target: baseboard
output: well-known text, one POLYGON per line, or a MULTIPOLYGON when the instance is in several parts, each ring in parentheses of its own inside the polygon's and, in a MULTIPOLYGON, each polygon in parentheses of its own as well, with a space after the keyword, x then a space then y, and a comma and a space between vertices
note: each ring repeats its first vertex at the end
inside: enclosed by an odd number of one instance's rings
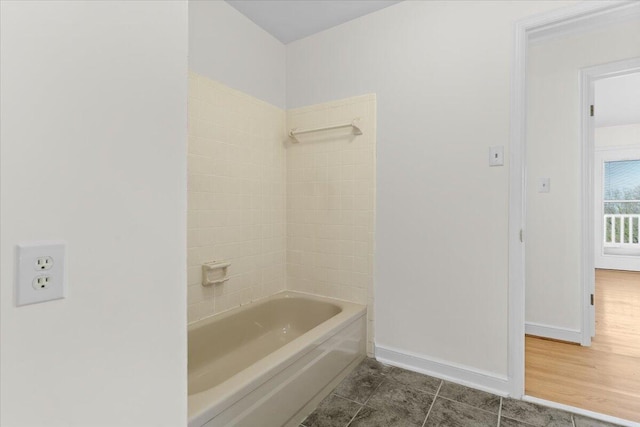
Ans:
POLYGON ((375 346, 375 356, 378 361, 391 365, 439 378, 456 383, 502 396, 508 396, 509 392, 509 383, 508 378, 495 373, 483 371, 470 367, 435 359, 422 355, 413 354, 405 351, 379 346, 375 346))
POLYGON ((576 343, 580 344, 582 339, 581 331, 572 329, 562 328, 530 322, 525 322, 525 334, 558 340, 576 343))

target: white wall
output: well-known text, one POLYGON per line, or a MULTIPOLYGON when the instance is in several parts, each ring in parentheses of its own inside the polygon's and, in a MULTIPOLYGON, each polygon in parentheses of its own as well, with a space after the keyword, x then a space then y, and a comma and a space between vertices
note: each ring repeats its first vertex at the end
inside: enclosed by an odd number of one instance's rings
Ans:
POLYGON ((580 118, 579 69, 586 67, 640 56, 640 20, 600 28, 586 33, 535 43, 530 47, 528 65, 527 190, 526 289, 526 322, 571 332, 579 331, 581 327, 581 296, 580 273, 581 266, 580 247, 581 242, 580 201, 580 118), (540 177, 550 177, 550 193, 538 193, 537 186, 540 177))
POLYGON ((488 167, 488 146, 503 145, 508 160, 510 70, 514 21, 530 15, 570 4, 566 2, 417 2, 407 1, 310 37, 287 45, 287 107, 292 108, 365 93, 377 94, 377 185, 375 261, 376 346, 418 356, 419 362, 440 361, 468 372, 482 371, 504 383, 507 372, 508 167, 488 167))
POLYGON ((595 114, 595 127, 609 127, 626 125, 640 123, 640 72, 637 72, 616 77, 598 80, 594 83, 595 89, 595 102, 597 105, 597 114, 595 114))
POLYGON ((595 128, 595 132, 594 143, 597 148, 631 146, 640 146, 640 123, 636 124, 631 124, 616 126, 599 127, 595 128))
POLYGON ((1 1, 1 259, 1 305, 0 424, 7 427, 30 426, 178 426, 186 424, 186 206, 187 2, 11 2, 1 1), (54 238, 68 241, 68 295, 67 299, 16 308, 13 304, 14 247, 17 242, 54 238))
POLYGON ((218 0, 189 0, 189 69, 211 79, 216 80, 226 85, 284 109, 285 105, 285 46, 276 39, 224 1, 218 0))

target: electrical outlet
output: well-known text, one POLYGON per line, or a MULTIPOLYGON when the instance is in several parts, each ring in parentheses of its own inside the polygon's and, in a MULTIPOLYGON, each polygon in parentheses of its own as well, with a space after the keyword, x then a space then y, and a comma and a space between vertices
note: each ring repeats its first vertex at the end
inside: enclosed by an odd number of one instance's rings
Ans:
POLYGON ((52 282, 51 276, 45 275, 41 275, 43 276, 38 276, 33 280, 32 285, 34 289, 39 290, 50 288, 48 287, 51 286, 52 282))
POLYGON ((66 293, 65 284, 65 261, 66 243, 57 241, 39 242, 22 243, 17 245, 16 252, 17 269, 16 273, 16 305, 20 306, 64 298, 66 293))
POLYGON ((48 270, 52 268, 53 266, 53 258, 50 256, 45 256, 43 257, 38 257, 36 260, 35 266, 34 266, 36 270, 48 270))

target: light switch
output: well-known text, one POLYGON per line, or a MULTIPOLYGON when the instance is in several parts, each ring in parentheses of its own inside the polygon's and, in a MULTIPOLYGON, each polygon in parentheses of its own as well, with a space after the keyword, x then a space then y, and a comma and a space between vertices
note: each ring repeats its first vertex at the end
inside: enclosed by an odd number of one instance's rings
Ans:
POLYGON ((550 178, 541 178, 539 179, 538 188, 538 192, 541 193, 549 193, 550 191, 550 178))
POLYGON ((504 146, 491 146, 489 152, 489 166, 504 166, 504 146))

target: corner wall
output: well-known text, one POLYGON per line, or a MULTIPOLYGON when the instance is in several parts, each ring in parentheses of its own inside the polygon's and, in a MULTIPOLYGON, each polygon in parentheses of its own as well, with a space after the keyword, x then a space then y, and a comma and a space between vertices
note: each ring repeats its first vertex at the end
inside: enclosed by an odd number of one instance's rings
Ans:
POLYGON ((375 96, 346 99, 287 111, 279 110, 285 103, 285 59, 286 47, 225 2, 215 1, 190 1, 190 35, 189 184, 189 274, 189 323, 285 289, 290 289, 358 302, 369 305, 369 353, 373 355, 373 250, 375 159, 375 96), (365 134, 352 140, 342 140, 343 131, 318 134, 329 139, 320 141, 309 135, 302 144, 291 144, 285 133, 285 113, 289 127, 310 127, 351 120, 354 114, 363 118, 365 134), (201 263, 216 259, 229 259, 231 279, 223 285, 201 286, 201 263), (287 212, 279 204, 287 193, 287 212), (285 257, 288 270, 284 274, 285 257))
POLYGON ((186 266, 187 2, 98 2, 2 1, 0 31, 0 329, 0 425, 9 427, 62 426, 176 427, 187 424, 186 266), (14 306, 14 247, 21 241, 60 239, 67 240, 68 290, 66 299, 19 307, 14 306))
POLYGON ((212 79, 283 109, 285 108, 285 78, 286 50, 283 44, 223 0, 189 0, 189 69, 206 77, 212 79))
POLYGON ((287 107, 292 108, 368 93, 377 93, 377 129, 375 278, 376 346, 407 357, 413 367, 424 366, 442 375, 447 367, 456 366, 455 373, 482 373, 481 377, 496 379, 485 383, 506 390, 508 343, 508 167, 488 167, 489 146, 505 145, 505 158, 509 159, 509 96, 514 22, 520 19, 576 2, 521 1, 517 2, 489 1, 478 2, 406 1, 287 45, 287 107))

